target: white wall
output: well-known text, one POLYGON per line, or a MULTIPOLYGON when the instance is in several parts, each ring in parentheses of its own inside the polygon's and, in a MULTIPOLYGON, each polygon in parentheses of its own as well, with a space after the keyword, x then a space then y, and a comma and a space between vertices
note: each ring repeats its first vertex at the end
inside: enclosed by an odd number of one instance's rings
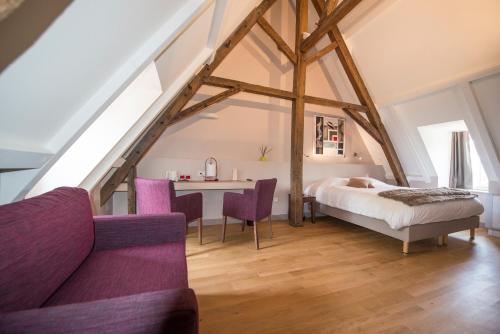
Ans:
MULTIPOLYGON (((238 159, 219 159, 218 163, 220 175, 220 179, 225 180, 231 179, 233 168, 237 168, 239 179, 245 179, 249 178, 254 180, 277 177, 278 182, 275 194, 278 202, 273 203, 273 215, 286 215, 288 211, 289 178, 290 166, 288 161, 279 161, 273 160, 265 162, 257 161, 258 154, 254 154, 254 159, 250 160, 238 159)), ((347 177, 355 175, 370 176, 383 179, 384 175, 382 167, 370 164, 338 164, 316 161, 312 158, 306 158, 304 165, 304 184, 308 184, 314 181, 331 176, 347 177)), ((196 159, 157 157, 148 156, 148 158, 142 161, 138 166, 138 175, 143 177, 156 178, 165 178, 165 170, 176 170, 184 174, 192 175, 196 180, 197 172, 204 169, 205 156, 196 159)), ((203 215, 205 219, 217 219, 222 217, 223 191, 214 191, 202 191, 204 211, 203 215)), ((126 194, 122 194, 120 200, 114 200, 114 213, 124 213, 126 209, 126 194)), ((179 191, 180 195, 189 192, 179 191)))
POLYGON ((493 143, 495 150, 496 156, 492 157, 498 160, 500 157, 500 73, 495 73, 475 80, 471 82, 471 87, 479 105, 479 107, 487 129, 493 143))
POLYGON ((433 143, 427 143, 429 147, 436 147, 435 141, 451 142, 448 133, 437 133, 431 129, 444 123, 452 124, 463 120, 465 125, 464 129, 468 129, 482 165, 489 180, 488 193, 481 194, 480 199, 485 207, 485 213, 480 219, 493 232, 500 229, 499 188, 500 166, 492 139, 487 129, 499 129, 500 123, 495 123, 496 117, 493 111, 497 108, 494 102, 500 87, 499 82, 488 80, 497 76, 495 72, 482 77, 474 77, 446 88, 435 91, 398 103, 383 108, 383 116, 388 130, 392 137, 399 138, 394 143, 406 171, 418 176, 425 180, 423 186, 436 186, 439 174, 441 181, 440 185, 445 185, 448 173, 449 164, 443 159, 436 159, 442 164, 434 165, 429 154, 447 155, 448 144, 439 145, 439 152, 427 151, 423 140, 419 133, 419 128, 423 130, 424 136, 433 143), (432 132, 432 136, 427 136, 426 128, 432 132))

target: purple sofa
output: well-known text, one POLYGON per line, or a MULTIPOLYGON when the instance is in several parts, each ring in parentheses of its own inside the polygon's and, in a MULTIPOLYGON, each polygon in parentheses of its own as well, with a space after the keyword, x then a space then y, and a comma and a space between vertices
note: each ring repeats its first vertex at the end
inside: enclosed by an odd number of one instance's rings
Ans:
POLYGON ((185 250, 185 218, 183 214, 150 215, 144 216, 112 216, 92 217, 90 202, 86 191, 78 188, 59 188, 43 195, 15 203, 0 206, 0 333, 198 333, 198 314, 196 296, 188 286, 185 250))

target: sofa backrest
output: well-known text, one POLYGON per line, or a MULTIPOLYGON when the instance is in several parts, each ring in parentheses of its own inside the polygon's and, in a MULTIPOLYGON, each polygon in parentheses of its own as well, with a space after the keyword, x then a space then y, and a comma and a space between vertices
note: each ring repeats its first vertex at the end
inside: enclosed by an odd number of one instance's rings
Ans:
POLYGON ((40 307, 68 277, 72 274, 91 252, 94 241, 94 229, 93 220, 88 193, 83 189, 63 187, 39 196, 18 202, 0 206, 0 312, 14 311, 40 307))

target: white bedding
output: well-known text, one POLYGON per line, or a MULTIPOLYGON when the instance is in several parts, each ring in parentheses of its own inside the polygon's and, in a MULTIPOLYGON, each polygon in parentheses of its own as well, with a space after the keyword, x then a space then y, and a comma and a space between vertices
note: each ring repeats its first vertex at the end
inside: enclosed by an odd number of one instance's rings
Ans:
POLYGON ((401 202, 386 198, 381 197, 377 195, 380 191, 395 189, 400 187, 387 184, 374 179, 370 179, 375 188, 355 188, 346 186, 348 179, 331 177, 321 181, 316 182, 306 187, 304 193, 316 197, 317 202, 351 212, 386 221, 392 228, 397 230, 412 225, 466 218, 481 214, 484 210, 483 206, 477 199, 461 200, 452 201, 428 204, 417 206, 409 206, 401 202))

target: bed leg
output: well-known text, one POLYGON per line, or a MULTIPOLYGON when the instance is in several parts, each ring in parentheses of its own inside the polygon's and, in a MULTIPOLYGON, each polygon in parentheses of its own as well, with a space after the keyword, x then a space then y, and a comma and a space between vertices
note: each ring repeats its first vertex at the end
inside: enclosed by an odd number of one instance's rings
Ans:
POLYGON ((448 235, 446 234, 442 236, 443 240, 443 245, 446 246, 448 245, 448 235))
POLYGON ((409 252, 409 241, 403 241, 403 248, 402 250, 403 254, 407 255, 409 252))
POLYGON ((437 237, 437 242, 438 246, 443 246, 444 240, 443 241, 443 236, 441 235, 437 237))
POLYGON ((474 240, 475 238, 475 228, 471 228, 470 231, 470 240, 474 240))

